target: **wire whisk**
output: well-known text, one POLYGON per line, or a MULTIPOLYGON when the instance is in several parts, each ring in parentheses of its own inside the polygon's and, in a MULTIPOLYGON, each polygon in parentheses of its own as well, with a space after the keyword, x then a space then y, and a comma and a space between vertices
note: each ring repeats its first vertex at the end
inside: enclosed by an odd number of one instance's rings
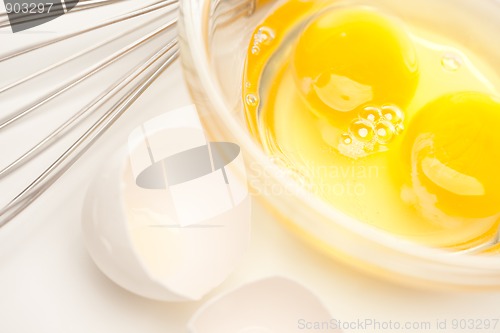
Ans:
MULTIPOLYGON (((98 80, 100 88, 112 76, 112 81, 95 95, 82 94, 87 98, 84 105, 75 107, 74 103, 64 103, 64 119, 51 126, 49 132, 14 158, 0 164, 0 181, 4 181, 11 174, 26 168, 33 168, 37 157, 57 148, 56 158, 52 160, 12 198, 0 200, 0 228, 7 224, 57 181, 131 106, 148 88, 178 57, 179 53, 175 31, 178 0, 135 1, 113 0, 82 0, 62 18, 72 20, 80 15, 93 14, 98 11, 111 10, 120 14, 67 33, 59 34, 50 33, 50 38, 33 43, 0 54, 0 70, 19 66, 29 59, 50 58, 51 62, 39 68, 31 63, 21 76, 0 85, 0 135, 7 135, 15 127, 34 117, 39 122, 47 116, 51 102, 74 93, 76 87, 83 91, 98 80), (67 80, 54 85, 43 84, 44 78, 67 72, 79 61, 89 64, 67 80), (124 75, 110 75, 110 68, 120 63, 125 63, 129 69, 124 75), (63 49, 72 51, 60 57, 53 57, 53 46, 68 43, 63 49), (70 47, 82 40, 91 44, 86 47, 70 47), (64 144, 61 139, 68 136, 72 139, 69 144, 64 144), (16 96, 22 96, 22 108, 16 108, 20 101, 16 96), (31 85, 38 95, 32 97, 33 92, 28 92, 31 85), (110 47, 113 51, 107 56, 110 47)), ((9 23, 6 13, 1 13, 0 18, 0 39, 8 35, 9 23)), ((0 151, 8 150, 5 140, 0 136, 0 151)))

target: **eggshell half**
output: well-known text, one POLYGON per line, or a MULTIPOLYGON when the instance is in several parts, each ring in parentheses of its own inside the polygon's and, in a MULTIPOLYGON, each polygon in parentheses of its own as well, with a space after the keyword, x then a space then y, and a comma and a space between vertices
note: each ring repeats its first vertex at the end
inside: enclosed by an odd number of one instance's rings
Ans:
POLYGON ((189 324, 189 332, 194 333, 283 333, 304 332, 305 328, 300 324, 319 325, 324 327, 314 329, 314 332, 324 333, 342 332, 330 326, 332 318, 326 308, 316 296, 303 286, 298 283, 283 277, 272 277, 245 285, 233 291, 209 301, 196 312, 189 324))
POLYGON ((244 166, 239 147, 232 143, 206 143, 194 106, 171 111, 146 123, 131 134, 128 146, 117 152, 105 162, 89 188, 83 214, 83 234, 88 252, 102 272, 119 285, 132 292, 153 299, 168 301, 183 301, 198 300, 225 280, 235 267, 247 248, 250 237, 250 200, 244 179, 244 166))

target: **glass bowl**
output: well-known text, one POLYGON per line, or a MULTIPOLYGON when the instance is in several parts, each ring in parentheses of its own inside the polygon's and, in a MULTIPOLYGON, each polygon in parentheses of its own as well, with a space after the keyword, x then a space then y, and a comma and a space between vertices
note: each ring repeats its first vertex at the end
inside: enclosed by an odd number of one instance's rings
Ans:
MULTIPOLYGON (((283 177, 283 173, 264 152, 250 134, 246 123, 242 101, 242 77, 247 47, 256 26, 280 1, 226 0, 181 0, 179 30, 183 70, 192 96, 201 114, 208 135, 212 140, 237 142, 241 147, 246 161, 246 170, 253 193, 276 215, 279 220, 312 246, 360 270, 406 284, 442 288, 500 289, 500 256, 482 256, 453 253, 426 247, 397 237, 352 218, 308 193, 288 177, 283 177)), ((474 50, 496 62, 500 62, 500 46, 497 42, 495 34, 484 34, 480 31, 500 31, 500 2, 493 0, 418 0, 401 2, 390 0, 354 0, 349 3, 373 4, 407 21, 422 21, 446 32, 450 37, 463 35, 465 31, 474 50)))

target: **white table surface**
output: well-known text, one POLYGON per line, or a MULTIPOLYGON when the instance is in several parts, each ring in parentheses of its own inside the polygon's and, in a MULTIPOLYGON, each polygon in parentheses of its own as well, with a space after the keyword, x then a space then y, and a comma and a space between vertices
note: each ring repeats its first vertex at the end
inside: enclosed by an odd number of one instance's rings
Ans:
MULTIPOLYGON (((285 276, 301 282, 315 292, 328 307, 333 317, 345 321, 371 319, 379 321, 420 322, 432 322, 432 328, 429 332, 472 332, 468 330, 454 330, 449 327, 453 319, 500 319, 500 292, 472 292, 419 290, 392 284, 365 275, 339 264, 309 248, 278 223, 259 204, 254 204, 252 238, 249 250, 234 272, 223 285, 200 302, 175 304, 153 301, 136 296, 118 287, 100 272, 86 253, 81 234, 81 212, 87 184, 98 167, 112 149, 123 142, 131 128, 155 114, 190 103, 189 97, 182 76, 180 65, 176 63, 144 94, 123 119, 118 122, 101 140, 48 191, 6 227, 0 230, 0 333, 91 333, 111 332, 128 333, 185 332, 185 324, 195 310, 209 298, 246 282, 273 275, 285 276), (437 330, 435 320, 448 320, 448 329, 437 330)), ((479 332, 500 332, 500 323, 496 330, 475 330, 479 332)), ((360 329, 345 332, 372 332, 360 329)))

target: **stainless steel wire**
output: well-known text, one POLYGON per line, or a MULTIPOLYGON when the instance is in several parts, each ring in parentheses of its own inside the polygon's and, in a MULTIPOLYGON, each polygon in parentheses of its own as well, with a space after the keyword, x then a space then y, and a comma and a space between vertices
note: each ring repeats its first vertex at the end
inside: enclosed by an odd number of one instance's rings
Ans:
POLYGON ((124 82, 135 79, 138 75, 142 74, 146 71, 146 74, 128 93, 103 116, 96 122, 72 145, 51 165, 27 187, 8 204, 0 210, 0 228, 15 217, 46 190, 66 171, 76 162, 81 155, 91 147, 96 141, 139 97, 158 77, 161 73, 165 71, 178 56, 178 50, 176 49, 165 57, 165 53, 174 49, 175 42, 166 46, 135 72, 124 82), (153 70, 145 71, 151 66, 153 66, 153 70))
POLYGON ((138 27, 134 27, 116 35, 115 35, 79 52, 76 53, 62 60, 42 69, 41 70, 22 78, 14 82, 8 84, 0 88, 0 94, 7 91, 12 89, 30 80, 37 78, 43 74, 48 72, 59 67, 100 48, 101 47, 132 32, 137 29, 148 25, 158 20, 164 18, 160 17, 143 24, 138 27))
MULTIPOLYGON (((20 110, 12 111, 0 121, 0 132, 14 124, 53 100, 65 94, 73 88, 97 75, 126 56, 139 50, 149 50, 149 56, 135 65, 131 70, 103 90, 85 106, 72 113, 70 117, 61 123, 42 139, 0 170, 0 180, 24 167, 36 156, 52 146, 57 141, 68 133, 72 133, 87 119, 92 115, 100 116, 51 163, 22 190, 0 209, 0 228, 4 226, 21 212, 43 193, 82 156, 115 121, 120 118, 141 95, 177 58, 179 54, 177 43, 173 30, 176 24, 175 17, 167 17, 164 13, 173 13, 177 7, 177 0, 162 0, 146 4, 129 12, 70 33, 37 43, 0 55, 0 64, 21 56, 96 30, 150 14, 157 14, 141 24, 104 39, 63 59, 5 85, 0 88, 0 99, 3 94, 37 78, 84 56, 114 41, 126 36, 139 28, 151 29, 129 44, 82 71, 72 78, 46 93, 20 110), (160 40, 162 47, 154 49, 150 46, 153 40, 160 40), (148 28, 152 23, 162 23, 159 27, 148 28)), ((93 8, 106 6, 122 2, 121 0, 102 0, 98 1, 81 1, 71 12, 78 13, 93 8)))
MULTIPOLYGON (((60 87, 56 88, 50 93, 28 108, 18 113, 4 122, 0 122, 0 130, 5 127, 10 125, 30 113, 34 111, 41 106, 74 87, 89 77, 108 66, 119 60, 125 55, 151 40, 159 36, 163 32, 173 27, 176 22, 172 20, 159 28, 105 59, 92 68, 81 74, 69 83, 65 83, 60 87)), ((48 145, 59 135, 73 124, 84 115, 89 109, 83 108, 72 117, 17 159, 4 168, 0 170, 0 179, 19 167, 38 152, 48 145)))
MULTIPOLYGON (((0 130, 14 123, 48 102, 95 74, 117 61, 125 55, 153 38, 158 36, 159 34, 172 27, 175 22, 170 22, 136 41, 132 44, 106 58, 92 67, 85 71, 69 82, 65 82, 60 86, 55 88, 48 94, 31 104, 28 108, 16 112, 5 120, 0 120, 0 130)), ((0 172, 0 178, 2 173, 0 172)))
POLYGON ((117 17, 113 19, 70 33, 63 36, 29 46, 0 56, 0 62, 2 62, 19 56, 48 46, 98 29, 134 18, 177 4, 179 0, 159 0, 152 4, 145 7, 117 17))

